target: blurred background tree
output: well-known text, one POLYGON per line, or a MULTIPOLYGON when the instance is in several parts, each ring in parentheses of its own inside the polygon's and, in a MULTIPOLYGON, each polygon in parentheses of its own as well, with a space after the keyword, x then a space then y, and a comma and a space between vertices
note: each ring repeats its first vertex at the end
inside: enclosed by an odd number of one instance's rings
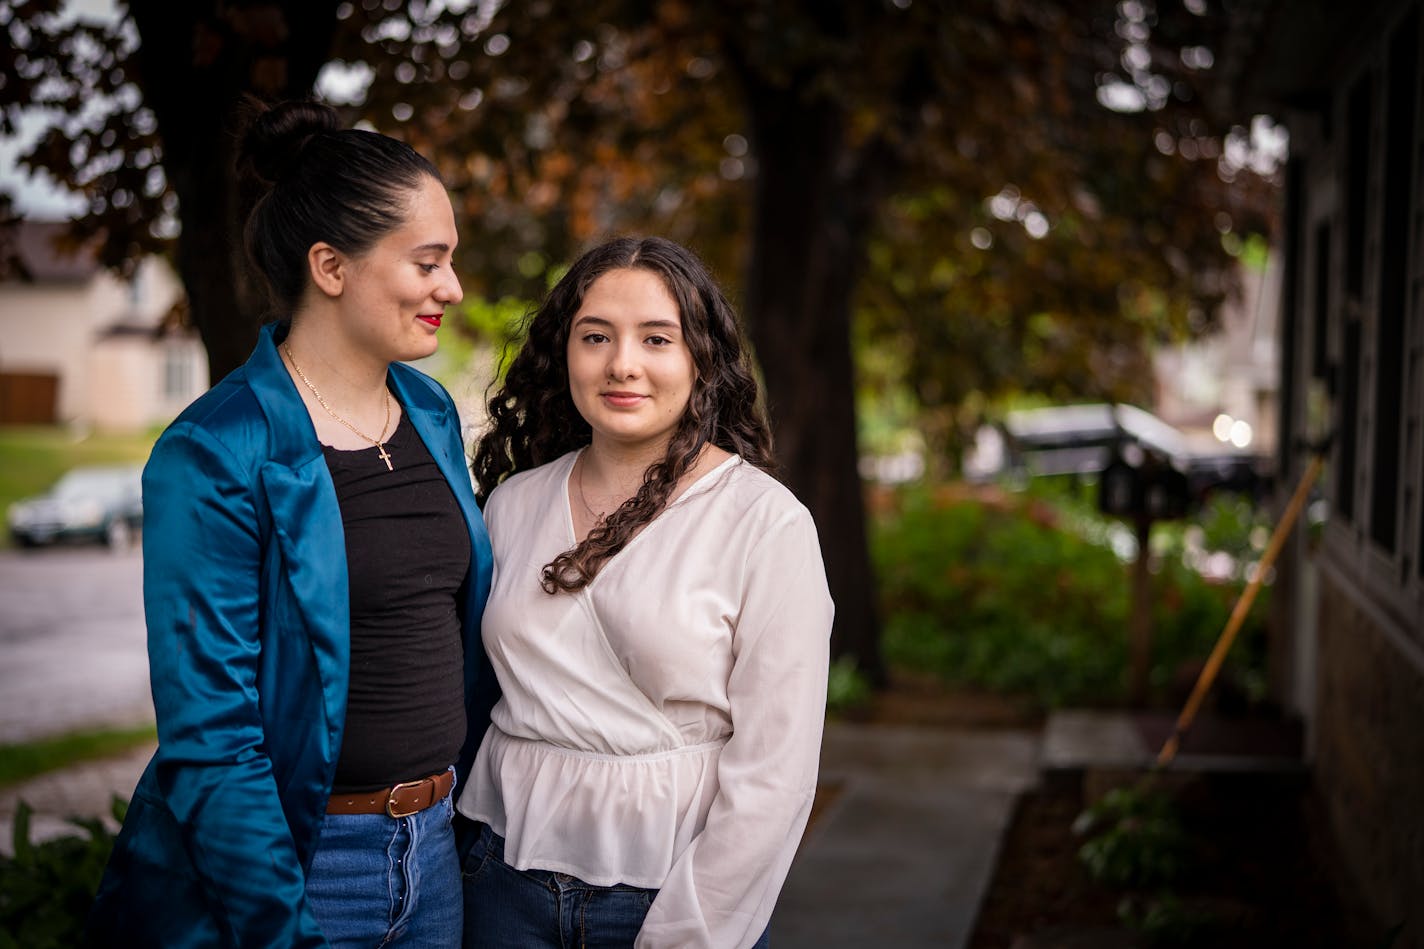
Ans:
POLYGON ((737 294, 762 366, 785 478, 817 517, 837 611, 833 648, 877 682, 884 671, 860 480, 856 407, 906 393, 933 458, 949 456, 985 401, 1015 390, 1123 399, 1143 398, 1151 344, 1205 330, 1233 285, 1236 259, 1250 234, 1269 233, 1272 189, 1267 166, 1253 166, 1246 117, 1210 109, 1212 51, 1225 41, 1226 16, 1214 0, 872 0, 590 0, 586 2, 236 2, 171 5, 135 0, 107 27, 60 20, 57 1, 0 0, 0 23, 11 39, 0 103, 7 134, 22 110, 40 104, 59 121, 21 161, 86 196, 89 206, 74 233, 101 237, 105 263, 119 267, 170 240, 216 380, 243 360, 255 339, 255 302, 237 259, 241 195, 230 173, 233 113, 243 92, 274 99, 309 92, 326 64, 336 104, 435 157, 450 181, 463 231, 458 266, 469 291, 491 298, 533 299, 585 244, 615 231, 659 232, 697 248, 737 294))
POLYGON ((62 0, 0 0, 0 23, 7 34, 0 92, 0 134, 13 135, 24 111, 40 110, 53 124, 19 160, 20 167, 41 172, 84 199, 85 211, 73 220, 74 243, 94 241, 103 264, 127 272, 147 253, 169 250, 186 289, 191 318, 207 349, 212 379, 216 381, 247 358, 256 339, 260 294, 246 274, 240 237, 245 205, 232 166, 236 142, 231 130, 235 110, 244 93, 271 99, 308 95, 329 52, 338 24, 335 0, 283 3, 164 3, 153 0, 128 0, 121 17, 96 21, 68 15, 62 0))

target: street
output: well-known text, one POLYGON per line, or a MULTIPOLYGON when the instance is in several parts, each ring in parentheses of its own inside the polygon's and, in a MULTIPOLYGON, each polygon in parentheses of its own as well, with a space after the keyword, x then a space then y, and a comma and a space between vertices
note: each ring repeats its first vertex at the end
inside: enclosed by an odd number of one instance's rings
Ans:
POLYGON ((30 551, 0 551, 0 745, 87 729, 130 726, 152 721, 141 590, 142 557, 137 547, 117 552, 95 547, 63 547, 30 551))

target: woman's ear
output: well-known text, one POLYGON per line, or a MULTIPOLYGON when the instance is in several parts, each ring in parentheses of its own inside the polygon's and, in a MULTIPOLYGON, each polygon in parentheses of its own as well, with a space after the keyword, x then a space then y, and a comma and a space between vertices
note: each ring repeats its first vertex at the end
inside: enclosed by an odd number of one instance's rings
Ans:
POLYGON ((310 247, 307 256, 310 275, 313 285, 322 293, 329 297, 339 297, 343 291, 346 261, 344 255, 326 242, 317 242, 310 247))

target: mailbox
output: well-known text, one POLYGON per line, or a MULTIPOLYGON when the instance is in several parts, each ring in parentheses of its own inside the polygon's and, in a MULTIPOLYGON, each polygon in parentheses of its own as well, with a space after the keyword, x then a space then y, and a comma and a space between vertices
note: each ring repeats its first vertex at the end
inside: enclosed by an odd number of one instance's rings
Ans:
POLYGON ((1187 514, 1190 504, 1190 493, 1187 477, 1165 457, 1155 452, 1145 452, 1140 463, 1133 465, 1115 453, 1100 475, 1098 498, 1099 509, 1105 514, 1134 519, 1156 520, 1181 518, 1187 514))

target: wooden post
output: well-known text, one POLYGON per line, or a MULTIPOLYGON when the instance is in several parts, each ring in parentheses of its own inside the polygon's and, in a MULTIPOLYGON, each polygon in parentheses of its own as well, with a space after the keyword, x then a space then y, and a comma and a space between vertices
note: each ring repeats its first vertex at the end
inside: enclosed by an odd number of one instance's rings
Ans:
POLYGON ((1134 519, 1138 549, 1131 571, 1131 600, 1129 624, 1129 672, 1128 695, 1130 704, 1143 707, 1148 699, 1151 661, 1152 613, 1151 578, 1149 569, 1151 516, 1140 512, 1134 519))

